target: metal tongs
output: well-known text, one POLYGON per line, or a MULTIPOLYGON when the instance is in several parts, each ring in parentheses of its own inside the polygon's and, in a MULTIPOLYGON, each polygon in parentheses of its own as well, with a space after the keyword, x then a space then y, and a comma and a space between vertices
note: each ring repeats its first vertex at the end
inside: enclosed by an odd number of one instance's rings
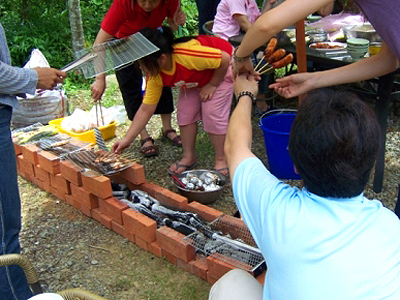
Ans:
POLYGON ((99 100, 95 102, 95 106, 96 116, 97 127, 101 126, 99 125, 98 110, 100 111, 101 123, 102 126, 106 125, 104 124, 104 120, 102 110, 101 99, 99 99, 99 100))

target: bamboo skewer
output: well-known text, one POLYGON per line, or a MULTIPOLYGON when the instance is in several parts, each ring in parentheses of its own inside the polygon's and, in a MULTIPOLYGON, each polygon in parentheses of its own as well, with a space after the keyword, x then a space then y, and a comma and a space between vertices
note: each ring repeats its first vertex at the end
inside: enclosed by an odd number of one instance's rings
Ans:
POLYGON ((255 65, 254 69, 256 72, 258 68, 261 64, 263 60, 264 61, 266 57, 265 58, 265 54, 260 60, 256 66, 255 65))
POLYGON ((272 70, 273 68, 271 65, 270 67, 260 72, 259 71, 260 75, 262 75, 272 70))

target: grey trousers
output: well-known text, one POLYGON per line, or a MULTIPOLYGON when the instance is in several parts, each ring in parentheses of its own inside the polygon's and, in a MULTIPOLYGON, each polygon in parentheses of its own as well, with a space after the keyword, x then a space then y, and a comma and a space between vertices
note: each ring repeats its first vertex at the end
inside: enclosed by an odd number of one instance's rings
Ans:
POLYGON ((209 294, 209 300, 262 300, 263 296, 263 288, 261 284, 251 275, 245 271, 239 269, 235 269, 230 271, 220 278, 212 287, 209 294))

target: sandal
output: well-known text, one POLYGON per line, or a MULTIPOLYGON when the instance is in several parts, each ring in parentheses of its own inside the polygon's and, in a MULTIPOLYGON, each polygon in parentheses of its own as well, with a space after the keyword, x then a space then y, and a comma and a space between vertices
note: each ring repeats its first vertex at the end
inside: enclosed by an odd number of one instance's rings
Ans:
POLYGON ((197 165, 197 161, 190 165, 179 164, 179 161, 176 161, 175 164, 175 171, 173 171, 172 171, 169 169, 167 169, 168 174, 173 175, 178 175, 186 171, 191 170, 197 165), (183 171, 179 172, 180 173, 176 172, 177 169, 183 169, 183 171))
POLYGON ((176 136, 172 139, 171 140, 168 136, 168 134, 173 133, 177 134, 175 133, 177 132, 173 129, 168 129, 164 131, 162 131, 163 138, 170 142, 173 145, 178 147, 182 147, 182 144, 181 139, 179 135, 176 136))
POLYGON ((224 167, 226 168, 214 169, 214 171, 218 172, 226 177, 229 177, 229 169, 228 167, 224 167))
POLYGON ((149 157, 156 156, 160 153, 159 152, 155 146, 154 147, 154 140, 150 137, 140 140, 141 145, 142 149, 141 147, 140 153, 142 153, 144 157, 149 157), (143 146, 147 141, 151 141, 153 144, 153 145, 144 147, 143 146))

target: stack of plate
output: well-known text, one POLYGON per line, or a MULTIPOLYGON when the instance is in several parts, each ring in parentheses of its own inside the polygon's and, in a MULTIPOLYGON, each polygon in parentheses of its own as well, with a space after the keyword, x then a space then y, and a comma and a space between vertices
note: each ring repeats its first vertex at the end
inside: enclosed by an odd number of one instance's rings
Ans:
POLYGON ((361 38, 350 38, 352 39, 347 39, 347 50, 348 54, 352 57, 354 61, 357 61, 361 59, 365 56, 368 51, 369 47, 369 40, 361 38))

